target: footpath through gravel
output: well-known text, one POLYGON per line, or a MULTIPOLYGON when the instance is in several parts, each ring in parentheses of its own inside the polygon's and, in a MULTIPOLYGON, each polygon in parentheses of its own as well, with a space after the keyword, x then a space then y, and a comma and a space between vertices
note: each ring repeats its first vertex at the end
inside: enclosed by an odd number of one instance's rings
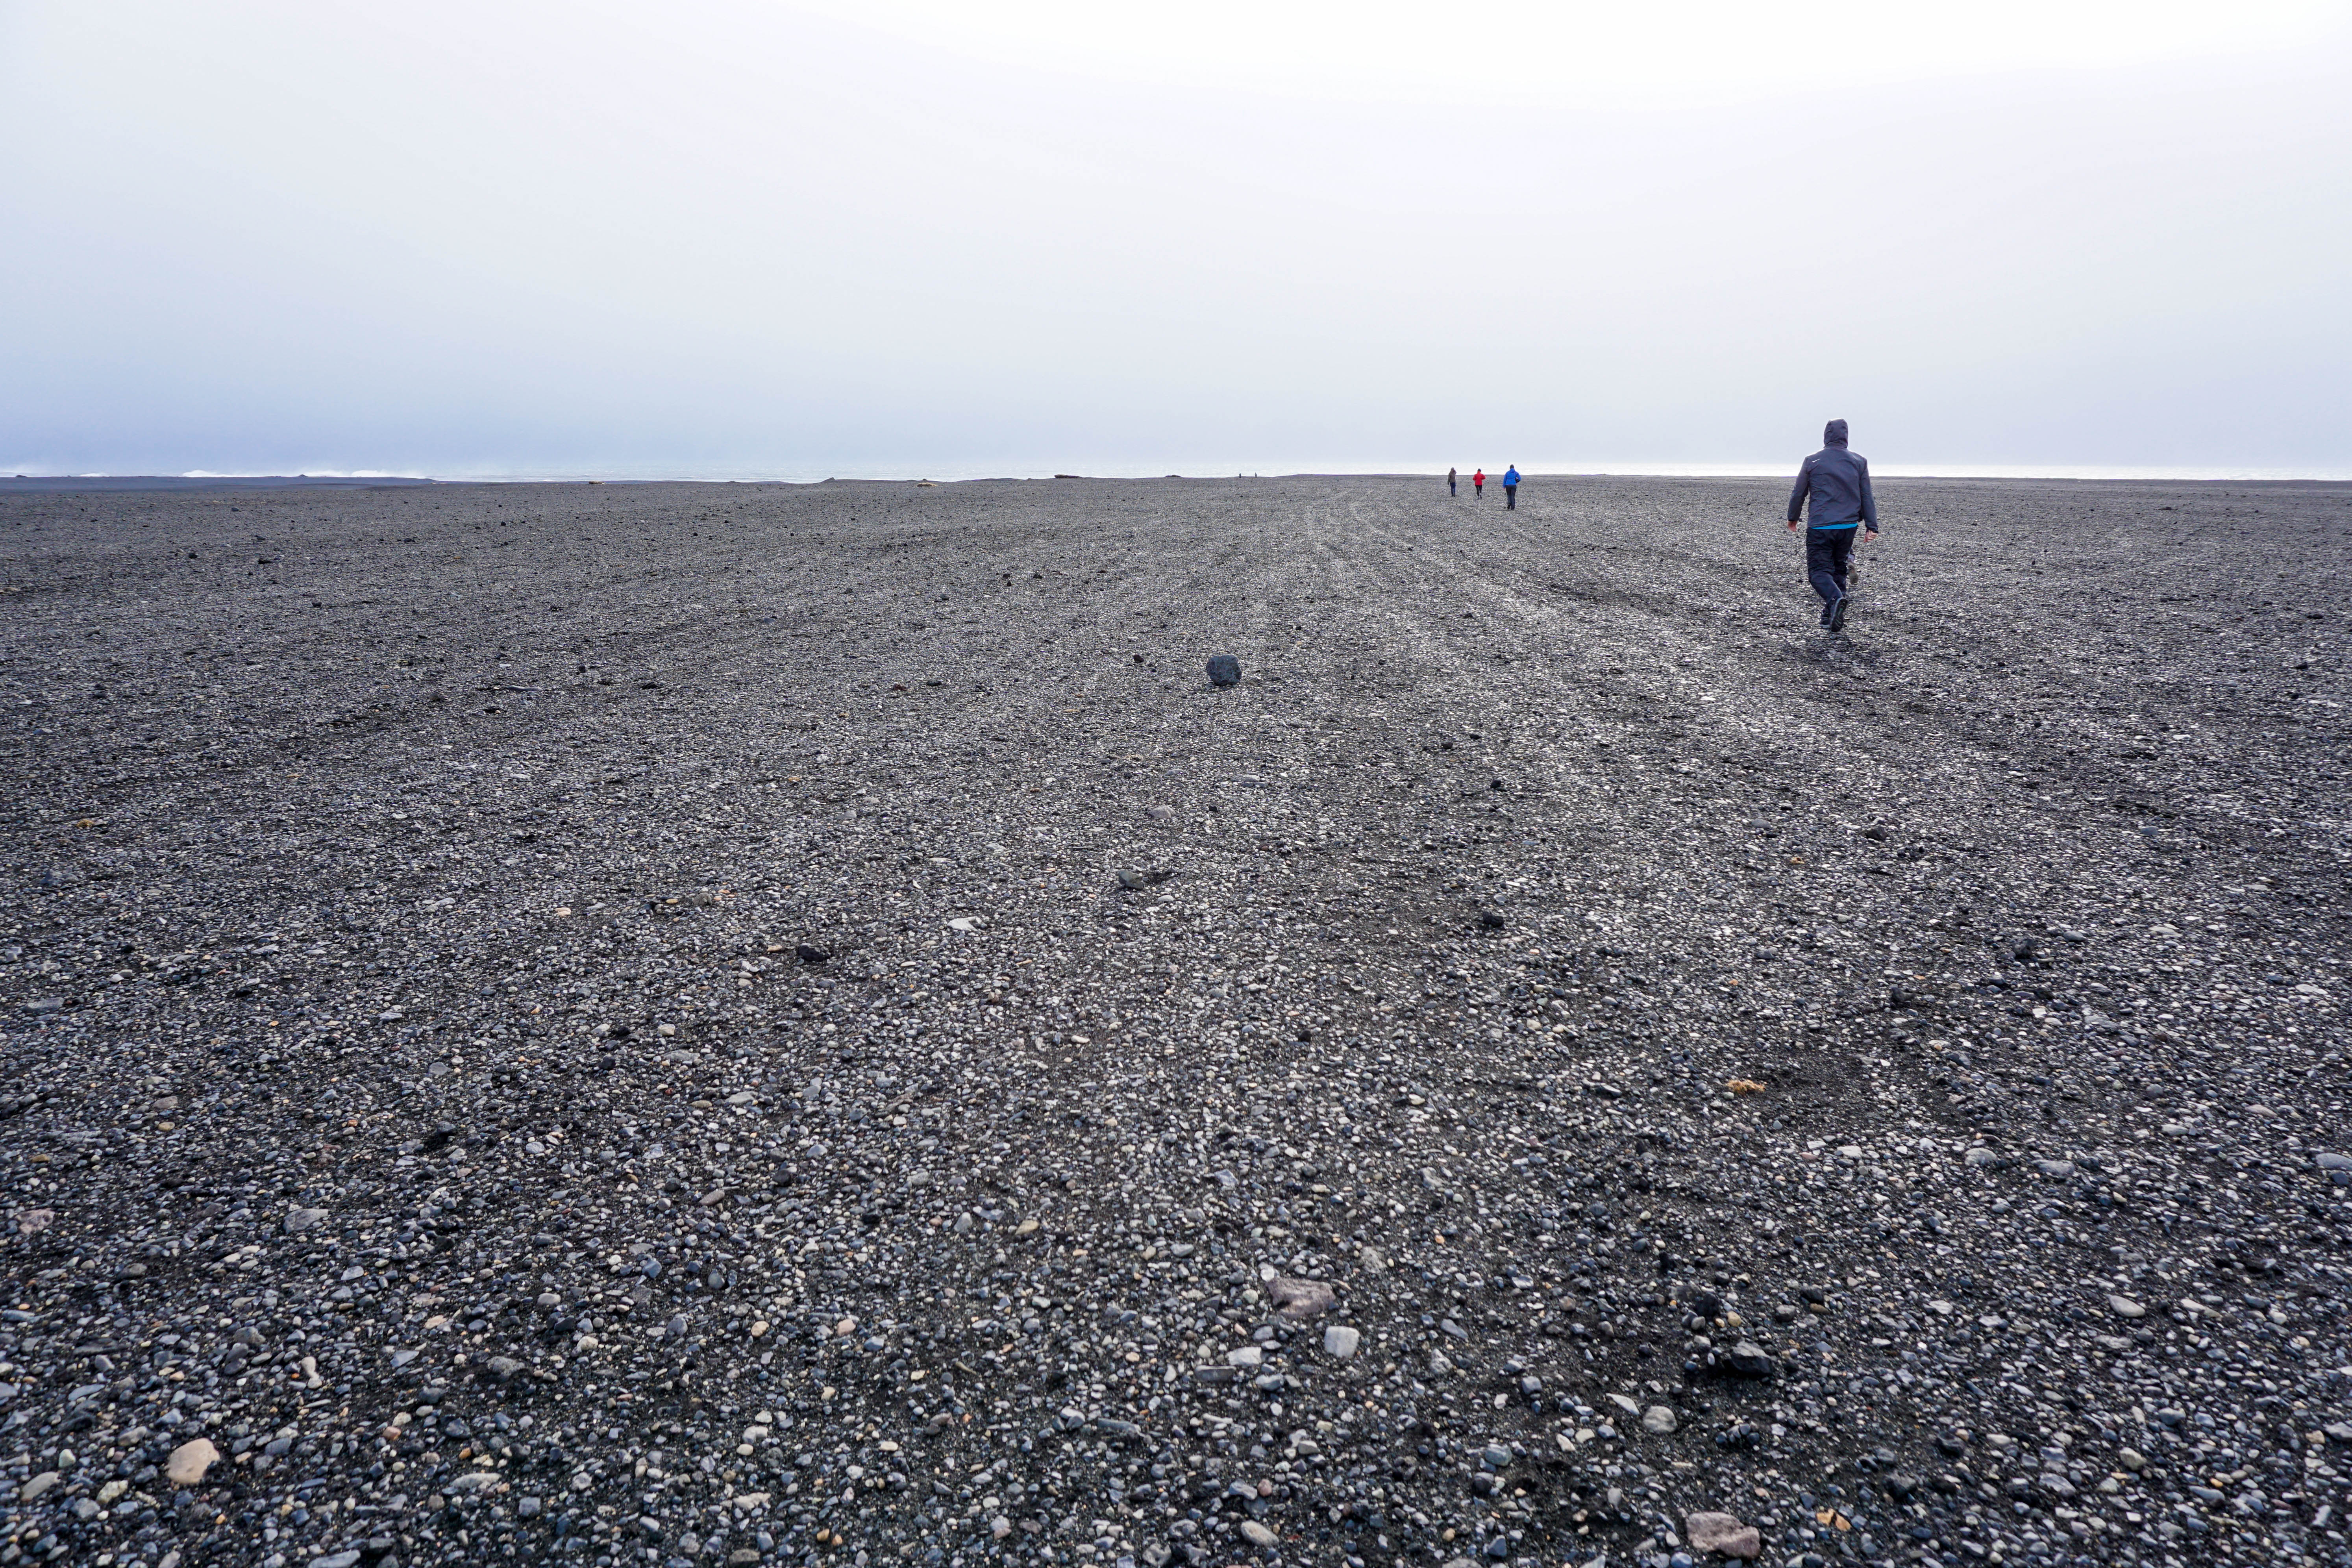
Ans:
POLYGON ((1822 637, 1772 481, 1530 479, 1516 514, 1422 481, 1338 479, 0 494, 4 1276, 0 1276, 0 1561, 320 1568, 543 1559, 605 1564, 1644 1564, 2350 1563, 2352 1132, 2347 1131, 2346 487, 1890 482, 1847 635, 1822 637))

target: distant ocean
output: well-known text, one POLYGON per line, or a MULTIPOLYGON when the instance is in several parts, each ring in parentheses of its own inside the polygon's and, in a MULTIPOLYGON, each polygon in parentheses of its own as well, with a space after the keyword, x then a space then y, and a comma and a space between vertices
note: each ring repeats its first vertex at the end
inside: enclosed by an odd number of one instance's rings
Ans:
MULTIPOLYGON (((1104 479, 1331 477, 1442 478, 1445 465, 1296 462, 1236 469, 1205 464, 1148 464, 1107 461, 1066 461, 1054 465, 944 463, 932 468, 896 464, 844 464, 821 469, 808 467, 681 468, 652 466, 557 470, 459 469, 436 472, 311 468, 302 473, 192 470, 177 475, 63 474, 0 468, 0 489, 67 489, 87 480, 92 489, 215 487, 267 481, 273 485, 310 481, 339 485, 438 481, 462 483, 666 482, 809 484, 827 479, 954 482, 1050 479, 1060 473, 1104 479)), ((1880 461, 1873 468, 1880 478, 2199 482, 2352 482, 2352 468, 1944 463, 1880 461)), ((1582 477, 1650 477, 1784 479, 1794 473, 1794 462, 1559 461, 1522 464, 1531 480, 1582 477)))
MULTIPOLYGON (((966 481, 996 479, 1048 479, 1058 473, 1120 479, 1314 476, 1443 477, 1447 464, 1336 462, 1253 465, 1240 469, 1205 462, 1153 464, 1106 460, 1044 465, 944 463, 929 468, 904 465, 845 465, 828 468, 675 469, 638 468, 561 472, 499 472, 491 470, 400 476, 453 480, 529 482, 604 480, 611 482, 814 482, 828 479, 966 481)), ((2352 468, 2297 468, 1875 462, 1873 472, 1884 477, 2170 481, 2352 481, 2352 468)), ((1780 462, 1556 461, 1521 464, 1522 472, 1536 478, 1587 476, 1767 478, 1793 476, 1794 458, 1780 462)), ((1472 468, 1465 464, 1459 469, 1465 480, 1472 468)), ((1490 479, 1507 465, 1495 465, 1490 479)))

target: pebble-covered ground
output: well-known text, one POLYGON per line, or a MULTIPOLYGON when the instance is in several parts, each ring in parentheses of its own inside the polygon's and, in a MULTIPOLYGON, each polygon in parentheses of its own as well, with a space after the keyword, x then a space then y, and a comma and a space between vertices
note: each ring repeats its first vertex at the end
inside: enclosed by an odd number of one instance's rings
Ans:
POLYGON ((0 1274, 0 1563, 1064 1564, 1677 1564, 1730 1549, 1779 1563, 2352 1563, 2352 1131, 2347 1131, 2347 568, 2352 488, 1889 481, 1847 635, 1824 639, 1771 481, 1531 479, 1516 514, 1413 480, 1107 481, 0 494, 4 1274, 0 1274))

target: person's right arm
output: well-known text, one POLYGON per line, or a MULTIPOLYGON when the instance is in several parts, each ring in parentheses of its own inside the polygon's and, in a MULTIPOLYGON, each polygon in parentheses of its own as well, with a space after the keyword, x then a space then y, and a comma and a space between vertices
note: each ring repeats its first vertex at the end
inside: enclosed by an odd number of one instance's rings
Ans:
POLYGON ((1813 457, 1808 456, 1801 465, 1788 503, 1787 522, 1791 531, 1798 528, 1802 511, 1810 491, 1813 464, 1813 457))

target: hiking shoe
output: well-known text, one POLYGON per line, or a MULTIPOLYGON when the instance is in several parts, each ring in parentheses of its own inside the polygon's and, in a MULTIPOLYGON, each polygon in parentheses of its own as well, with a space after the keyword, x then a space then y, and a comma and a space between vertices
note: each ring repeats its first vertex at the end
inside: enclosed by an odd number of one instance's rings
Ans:
POLYGON ((1843 631, 1847 610, 1848 598, 1843 595, 1829 607, 1825 625, 1832 633, 1843 631))

